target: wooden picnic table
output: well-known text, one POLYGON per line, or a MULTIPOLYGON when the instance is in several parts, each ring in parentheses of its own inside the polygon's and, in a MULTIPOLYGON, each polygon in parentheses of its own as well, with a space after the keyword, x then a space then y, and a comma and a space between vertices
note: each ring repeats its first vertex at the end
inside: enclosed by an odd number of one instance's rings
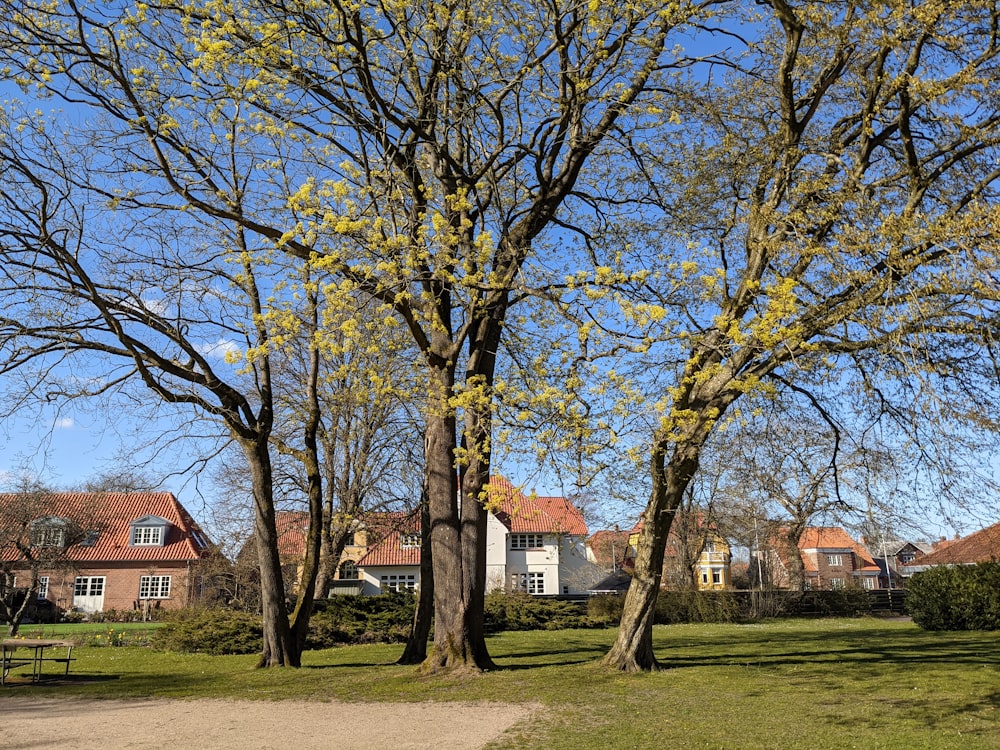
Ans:
POLYGON ((70 663, 74 660, 72 656, 73 643, 69 641, 52 639, 30 638, 11 638, 1 641, 2 651, 2 659, 0 659, 0 685, 5 685, 8 672, 12 669, 30 665, 32 669, 32 682, 38 682, 42 676, 42 667, 45 662, 53 662, 65 665, 64 675, 68 675, 70 663), (66 656, 45 656, 46 649, 53 648, 66 648, 66 656), (30 650, 33 654, 19 657, 15 654, 18 649, 30 650))

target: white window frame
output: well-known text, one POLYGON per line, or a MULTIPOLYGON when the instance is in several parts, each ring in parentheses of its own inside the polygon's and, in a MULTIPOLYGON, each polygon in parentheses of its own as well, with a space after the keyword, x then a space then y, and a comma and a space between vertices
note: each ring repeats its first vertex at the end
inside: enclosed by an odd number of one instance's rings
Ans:
POLYGON ((163 546, 164 530, 163 526, 133 526, 130 541, 131 546, 163 546))
POLYGON ((103 596, 105 585, 105 576, 77 576, 74 580, 74 597, 82 597, 103 596), (80 589, 82 584, 83 590, 80 589))
POLYGON ((544 572, 526 572, 518 573, 516 572, 511 574, 511 587, 513 591, 520 591, 532 595, 545 594, 545 576, 544 572))
POLYGON ((30 529, 30 538, 31 546, 35 548, 64 548, 66 544, 66 522, 61 519, 53 517, 49 517, 32 523, 30 529))
POLYGON ((875 580, 872 576, 862 576, 862 585, 864 589, 869 590, 876 590, 875 580))
POLYGON ((42 600, 47 599, 49 584, 49 576, 39 576, 38 580, 37 599, 42 600))
POLYGON ((838 553, 833 554, 827 554, 827 565, 831 567, 842 567, 844 563, 843 560, 843 555, 838 553))
POLYGON ((382 593, 390 591, 416 591, 416 574, 385 574, 380 576, 380 589, 382 593))
POLYGON ((510 535, 510 548, 513 550, 539 549, 544 547, 544 534, 532 533, 518 533, 510 535))
POLYGON ((838 578, 831 578, 829 581, 831 590, 842 590, 846 588, 846 580, 843 578, 836 577, 838 578))
POLYGON ((712 583, 716 585, 722 584, 722 571, 719 569, 712 569, 712 583))
POLYGON ((141 600, 154 599, 169 599, 171 590, 171 576, 159 575, 144 575, 140 577, 139 592, 138 598, 141 600))
POLYGON ((401 548, 419 548, 421 543, 420 533, 407 533, 400 535, 401 548))
POLYGON ((338 572, 339 580, 356 580, 360 577, 360 573, 355 561, 350 560, 346 560, 342 562, 338 568, 338 572), (345 573, 350 574, 354 575, 345 575, 345 573))

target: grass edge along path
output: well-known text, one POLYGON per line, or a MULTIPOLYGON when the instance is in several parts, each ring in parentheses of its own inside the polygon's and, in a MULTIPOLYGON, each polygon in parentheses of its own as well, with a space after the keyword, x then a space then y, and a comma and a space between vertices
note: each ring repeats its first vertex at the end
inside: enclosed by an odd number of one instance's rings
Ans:
POLYGON ((26 688, 39 694, 57 691, 60 696, 131 698, 159 697, 285 700, 410 701, 541 703, 546 709, 489 747, 496 749, 544 746, 552 750, 598 748, 771 748, 925 750, 994 750, 1000 747, 1000 633, 928 633, 906 622, 867 619, 780 620, 746 625, 676 625, 655 628, 656 653, 668 668, 656 674, 624 675, 605 671, 596 662, 613 641, 614 630, 507 632, 490 638, 489 646, 500 670, 479 676, 417 677, 413 668, 394 665, 399 645, 352 646, 306 653, 301 670, 253 670, 255 657, 219 657, 160 653, 137 647, 84 647, 73 651, 79 658, 68 683, 26 688))

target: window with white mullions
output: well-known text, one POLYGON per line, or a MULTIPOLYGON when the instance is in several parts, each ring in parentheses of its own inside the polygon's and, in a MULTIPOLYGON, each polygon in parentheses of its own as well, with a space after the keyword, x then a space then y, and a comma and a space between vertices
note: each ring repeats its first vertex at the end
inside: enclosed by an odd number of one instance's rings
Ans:
POLYGON ((512 534, 510 537, 510 549, 535 549, 544 547, 543 534, 512 534))
POLYGON ((521 591, 530 594, 543 594, 545 590, 544 581, 544 573, 540 572, 530 572, 526 573, 511 573, 511 589, 515 591, 521 591))
POLYGON ((140 577, 139 599, 165 599, 170 597, 171 580, 171 576, 156 576, 148 575, 140 577))
POLYGON ((132 537, 132 546, 158 546, 162 544, 162 535, 163 531, 162 527, 134 527, 132 537))

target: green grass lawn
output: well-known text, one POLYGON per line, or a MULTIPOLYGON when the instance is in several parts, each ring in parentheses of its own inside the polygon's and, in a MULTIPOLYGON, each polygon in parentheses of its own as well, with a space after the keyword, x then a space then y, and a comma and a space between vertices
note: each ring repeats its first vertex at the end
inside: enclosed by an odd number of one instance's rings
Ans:
POLYGON ((254 670, 255 657, 218 657, 160 653, 137 647, 81 647, 68 683, 8 689, 63 696, 282 699, 369 701, 507 701, 540 703, 545 710, 492 748, 545 748, 549 750, 599 748, 761 748, 945 750, 1000 749, 1000 633, 927 633, 908 623, 863 619, 785 620, 753 625, 677 625, 655 629, 656 653, 670 668, 656 674, 624 675, 605 671, 596 662, 613 641, 613 630, 504 633, 490 638, 489 647, 500 669, 480 676, 418 677, 413 668, 394 665, 400 646, 353 646, 306 653, 303 669, 254 670))

